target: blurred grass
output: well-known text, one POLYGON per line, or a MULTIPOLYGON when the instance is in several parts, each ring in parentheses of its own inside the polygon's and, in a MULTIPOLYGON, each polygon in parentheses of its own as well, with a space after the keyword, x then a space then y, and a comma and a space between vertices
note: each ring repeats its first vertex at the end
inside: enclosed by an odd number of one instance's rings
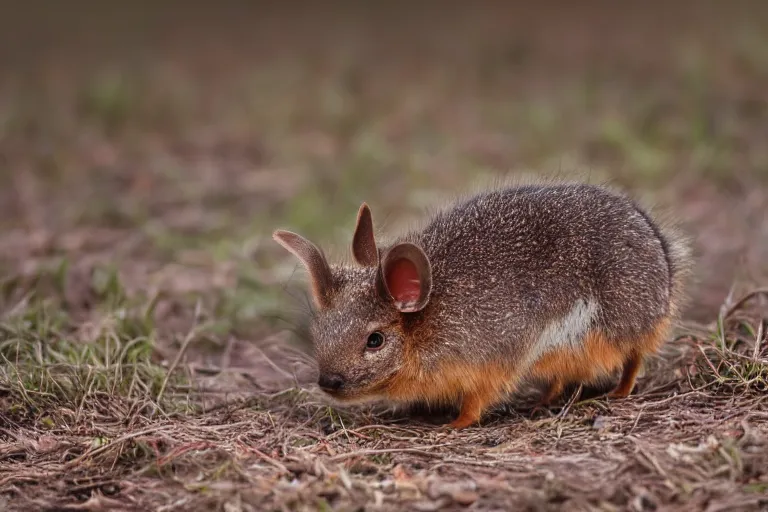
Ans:
POLYGON ((155 359, 156 328, 154 307, 158 304, 153 300, 127 299, 115 268, 95 267, 90 275, 90 283, 79 297, 71 297, 68 267, 64 263, 57 267, 27 277, 5 279, 3 283, 0 320, 0 381, 6 393, 10 391, 20 402, 12 403, 9 412, 12 416, 44 417, 51 427, 58 422, 76 422, 84 415, 98 414, 130 420, 132 414, 153 414, 158 411, 166 413, 192 410, 178 396, 173 400, 163 397, 161 391, 164 387, 191 389, 185 375, 171 375, 155 359))

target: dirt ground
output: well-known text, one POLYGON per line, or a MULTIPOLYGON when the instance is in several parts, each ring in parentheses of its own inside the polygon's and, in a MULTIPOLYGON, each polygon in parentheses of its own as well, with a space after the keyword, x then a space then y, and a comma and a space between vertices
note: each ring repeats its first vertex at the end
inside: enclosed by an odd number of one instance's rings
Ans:
POLYGON ((420 510, 679 510, 734 511, 768 510, 768 7, 764 2, 578 3, 545 1, 527 5, 496 2, 344 3, 138 3, 116 6, 80 1, 63 9, 28 3, 7 9, 0 23, 0 510, 420 510), (668 212, 691 237, 697 259, 682 320, 658 357, 648 361, 633 397, 609 401, 596 390, 571 389, 549 411, 534 410, 535 390, 524 389, 477 426, 458 432, 440 427, 454 411, 401 410, 375 404, 343 408, 330 405, 316 389, 314 367, 304 328, 307 308, 302 271, 269 236, 278 226, 303 233, 337 256, 346 255, 357 207, 367 200, 384 232, 393 232, 448 195, 487 180, 518 175, 560 176, 611 182, 668 212))

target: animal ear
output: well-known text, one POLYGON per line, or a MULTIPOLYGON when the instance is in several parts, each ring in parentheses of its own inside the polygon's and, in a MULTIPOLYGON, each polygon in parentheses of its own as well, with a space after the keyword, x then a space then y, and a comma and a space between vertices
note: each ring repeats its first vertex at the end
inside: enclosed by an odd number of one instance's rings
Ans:
POLYGON ((359 210, 352 243, 352 250, 355 261, 360 265, 367 267, 374 267, 378 265, 379 259, 379 255, 374 236, 374 230, 371 212, 367 204, 363 203, 359 210))
POLYGON ((331 271, 326 259, 321 250, 308 240, 297 234, 287 231, 279 230, 274 232, 273 239, 299 259, 303 264, 309 273, 314 301, 319 308, 326 308, 329 304, 333 281, 331 271))
POLYGON ((380 269, 380 276, 384 290, 399 311, 406 313, 417 312, 423 309, 428 303, 432 287, 431 265, 424 251, 415 244, 403 242, 389 249, 383 257, 380 269))

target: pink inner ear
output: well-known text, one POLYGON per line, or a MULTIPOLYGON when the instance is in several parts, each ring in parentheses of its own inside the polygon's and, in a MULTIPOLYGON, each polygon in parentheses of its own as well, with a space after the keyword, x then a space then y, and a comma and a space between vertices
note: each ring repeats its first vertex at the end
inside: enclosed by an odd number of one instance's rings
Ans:
POLYGON ((390 265, 386 277, 387 286, 392 297, 397 301, 405 303, 415 302, 419 300, 421 293, 421 284, 417 268, 409 259, 402 258, 390 265))

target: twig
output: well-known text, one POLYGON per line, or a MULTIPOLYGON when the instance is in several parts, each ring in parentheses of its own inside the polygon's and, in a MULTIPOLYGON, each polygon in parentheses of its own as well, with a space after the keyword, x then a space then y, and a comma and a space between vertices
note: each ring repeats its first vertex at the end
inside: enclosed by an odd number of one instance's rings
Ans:
POLYGON ((143 436, 144 435, 169 429, 173 427, 173 425, 159 425, 127 434, 105 445, 96 448, 83 454, 67 463, 65 467, 69 468, 75 466, 87 458, 97 455, 107 450, 128 440, 143 436))
POLYGON ((712 503, 704 512, 720 512, 738 509, 742 507, 746 508, 750 506, 760 506, 763 502, 763 498, 757 497, 743 498, 739 500, 717 503, 712 503))
POLYGON ((745 303, 752 298, 758 295, 768 295, 768 288, 758 288, 748 293, 727 309, 724 315, 724 318, 728 318, 730 316, 745 303))
POLYGON ((763 331, 764 322, 762 320, 759 324, 758 329, 754 345, 752 358, 754 362, 758 361, 764 332, 763 331))
POLYGON ((46 473, 39 473, 35 474, 12 474, 9 476, 0 479, 0 487, 8 483, 13 481, 20 482, 28 482, 33 483, 50 478, 50 474, 46 473))
POLYGON ((431 449, 448 446, 452 445, 447 443, 445 444, 441 444, 429 446, 406 448, 369 449, 345 453, 331 457, 329 460, 335 462, 346 459, 361 456, 375 455, 391 453, 411 453, 433 458, 442 458, 442 454, 426 451, 427 449, 431 449))
POLYGON ((557 417, 559 419, 563 419, 567 414, 572 406, 581 395, 583 390, 583 385, 582 387, 581 383, 577 389, 563 408, 558 414, 557 417))
POLYGON ((256 448, 248 447, 248 450, 254 453, 262 459, 275 467, 280 470, 285 474, 289 474, 291 473, 284 464, 262 452, 256 448))
POLYGON ((638 453, 642 455, 648 463, 650 463, 657 473, 666 479, 669 479, 667 472, 661 467, 659 463, 648 451, 644 449, 639 440, 633 436, 627 436, 634 442, 637 449, 638 453))
POLYGON ((645 409, 645 404, 643 404, 641 408, 638 412, 634 422, 628 434, 632 434, 637 426, 641 417, 642 416, 645 409))

